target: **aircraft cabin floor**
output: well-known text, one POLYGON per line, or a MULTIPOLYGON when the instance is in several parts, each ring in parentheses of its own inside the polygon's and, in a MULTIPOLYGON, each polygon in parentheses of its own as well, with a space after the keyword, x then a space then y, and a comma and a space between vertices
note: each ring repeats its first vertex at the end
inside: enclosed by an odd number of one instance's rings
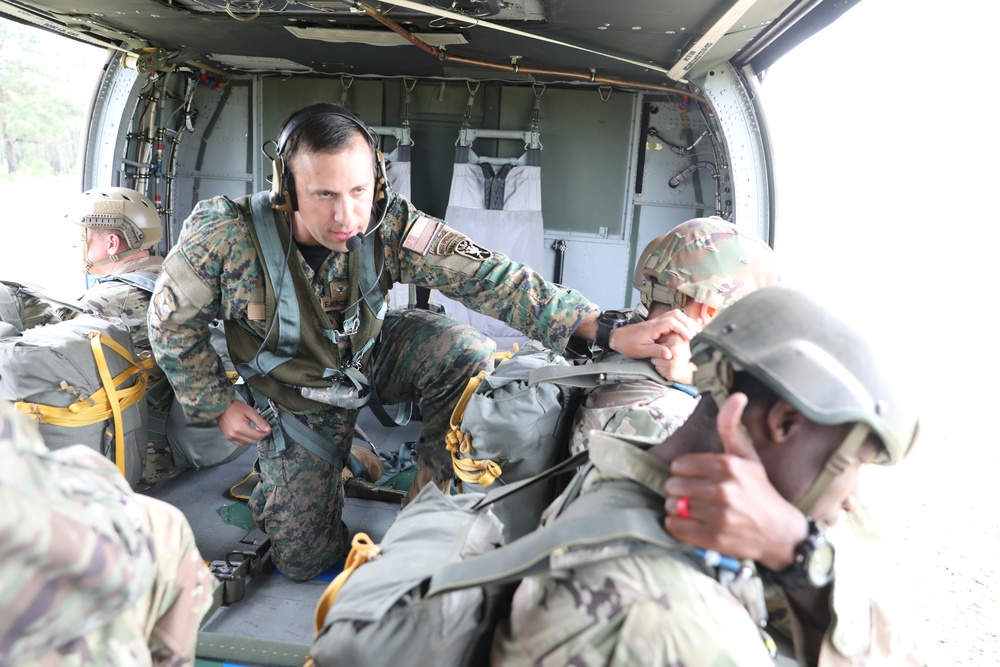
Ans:
MULTIPOLYGON (((343 568, 343 560, 311 581, 294 582, 281 575, 265 556, 259 571, 229 585, 225 595, 243 598, 220 606, 206 617, 199 640, 197 665, 204 667, 216 665, 259 667, 275 665, 302 665, 313 639, 315 606, 328 584, 343 568)), ((266 535, 254 527, 243 502, 228 496, 229 490, 242 481, 251 470, 256 457, 256 448, 251 447, 236 459, 223 465, 197 471, 187 470, 155 487, 141 492, 175 505, 184 513, 193 528, 199 549, 206 561, 225 561, 228 556, 233 567, 239 566, 248 554, 257 552, 267 540, 266 535)), ((378 544, 400 509, 399 502, 347 497, 343 517, 351 533, 365 532, 378 544)), ((416 441, 421 423, 413 420, 403 427, 385 428, 369 410, 364 410, 357 423, 381 451, 397 451, 402 443, 416 441)))

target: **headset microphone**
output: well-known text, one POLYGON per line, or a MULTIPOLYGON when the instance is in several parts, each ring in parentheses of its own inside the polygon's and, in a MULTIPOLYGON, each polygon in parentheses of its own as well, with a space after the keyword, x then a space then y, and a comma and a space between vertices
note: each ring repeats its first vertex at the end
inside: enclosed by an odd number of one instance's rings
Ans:
POLYGON ((365 234, 359 232, 358 234, 347 239, 346 243, 345 243, 347 251, 352 252, 356 251, 360 249, 364 243, 365 234))

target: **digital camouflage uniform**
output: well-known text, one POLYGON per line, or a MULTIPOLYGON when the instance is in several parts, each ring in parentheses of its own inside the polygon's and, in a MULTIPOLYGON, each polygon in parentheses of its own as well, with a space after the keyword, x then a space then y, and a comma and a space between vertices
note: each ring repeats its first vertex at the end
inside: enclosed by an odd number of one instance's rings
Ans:
MULTIPOLYGON (((641 321, 654 303, 662 303, 675 308, 682 308, 687 298, 720 311, 753 291, 779 281, 774 253, 765 243, 741 232, 732 224, 717 217, 690 219, 649 243, 637 263, 633 285, 640 293, 644 307, 633 312, 632 321, 641 321)), ((661 441, 674 432, 694 410, 698 399, 683 391, 648 380, 599 387, 590 392, 577 413, 571 435, 570 448, 573 454, 588 447, 588 432, 593 430, 651 437, 661 441)), ((600 360, 621 360, 621 355, 612 352, 600 360)))
MULTIPOLYGON (((679 545, 679 550, 620 554, 561 570, 524 578, 515 591, 509 617, 498 625, 493 641, 491 664, 501 667, 528 665, 589 667, 594 666, 648 667, 688 665, 746 666, 774 664, 755 623, 740 601, 716 579, 711 568, 695 565, 679 555, 686 549, 664 531, 661 539, 679 545)), ((837 578, 832 594, 836 625, 825 631, 819 666, 923 664, 915 656, 913 646, 899 637, 882 608, 867 596, 852 575, 862 570, 848 566, 838 547, 837 578)), ((581 496, 605 483, 625 480, 662 499, 667 472, 663 463, 637 447, 612 449, 605 466, 596 464, 585 480, 581 496)))
POLYGON ((133 494, 114 465, 91 449, 81 445, 52 452, 45 447, 35 426, 6 403, 0 401, 0 504, 4 509, 0 525, 0 664, 4 667, 125 667, 193 665, 198 626, 211 603, 215 582, 198 551, 189 525, 178 509, 154 499, 133 494))
MULTIPOLYGON (((136 353, 150 350, 147 322, 147 313, 151 294, 146 290, 118 280, 109 280, 95 283, 78 299, 79 305, 94 314, 108 318, 121 318, 130 331, 136 353)), ((145 273, 154 280, 158 277, 164 258, 150 255, 127 261, 115 270, 111 275, 119 275, 131 273, 145 273)), ((59 314, 62 319, 69 319, 76 316, 77 311, 65 308, 59 310, 59 314)))
MULTIPOLYGON (((237 215, 234 204, 222 197, 200 202, 185 223, 179 241, 166 260, 149 315, 152 351, 192 421, 205 423, 216 418, 233 402, 234 390, 209 342, 208 324, 216 318, 240 324, 263 340, 266 321, 250 314, 265 302, 263 270, 245 221, 237 215)), ((548 282, 530 268, 477 246, 459 233, 420 213, 402 196, 390 195, 385 220, 365 243, 381 243, 385 250, 384 274, 393 282, 434 288, 476 310, 497 317, 554 350, 563 349, 583 317, 599 309, 577 292, 548 282)), ((366 371, 383 402, 418 401, 424 419, 416 454, 418 465, 431 471, 438 482, 452 479, 451 455, 443 448, 451 412, 468 379, 492 363, 493 343, 475 330, 429 311, 389 311, 382 326, 380 343, 366 371)), ((261 479, 249 502, 256 522, 270 536, 277 564, 290 578, 307 579, 333 563, 348 551, 347 531, 340 519, 344 501, 339 471, 294 442, 279 454, 270 451, 274 439, 267 437, 259 443, 261 479)), ((331 407, 320 407, 295 417, 335 444, 342 456, 349 452, 357 411, 331 407)), ((328 296, 330 285, 347 283, 349 253, 331 252, 315 272, 296 251, 302 271, 319 298, 328 296)), ((339 327, 342 323, 337 313, 329 313, 339 327)))

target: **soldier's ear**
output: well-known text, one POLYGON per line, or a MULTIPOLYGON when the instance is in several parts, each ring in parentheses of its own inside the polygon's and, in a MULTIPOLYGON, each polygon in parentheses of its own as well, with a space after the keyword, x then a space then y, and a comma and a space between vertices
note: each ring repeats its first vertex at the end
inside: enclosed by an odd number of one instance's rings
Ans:
POLYGON ((797 436, 804 425, 805 419, 793 406, 781 399, 777 399, 768 410, 766 418, 768 438, 776 444, 786 443, 792 440, 797 436))
POLYGON ((712 321, 717 313, 716 309, 704 303, 698 303, 698 310, 697 314, 699 319, 701 319, 702 323, 707 325, 708 323, 712 321))

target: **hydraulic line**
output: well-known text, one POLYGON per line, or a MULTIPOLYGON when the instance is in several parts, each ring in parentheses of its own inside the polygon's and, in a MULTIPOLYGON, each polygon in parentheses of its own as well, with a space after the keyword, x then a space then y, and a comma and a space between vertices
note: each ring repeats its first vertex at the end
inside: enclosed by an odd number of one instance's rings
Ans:
MULTIPOLYGON (((412 43, 425 52, 441 60, 504 71, 514 74, 521 73, 585 81, 635 89, 682 94, 701 101, 708 100, 690 91, 670 86, 646 83, 599 75, 593 69, 587 73, 522 66, 515 63, 500 63, 451 55, 445 49, 428 44, 400 25, 391 20, 375 9, 361 2, 353 3, 369 16, 412 43)), ((464 18, 468 22, 478 26, 496 27, 495 24, 488 24, 474 19, 464 18)), ((413 7, 428 13, 437 13, 425 4, 413 7)), ((529 38, 538 38, 528 33, 504 29, 529 38)), ((393 0, 387 4, 396 4, 409 7, 400 0, 393 0)), ((643 64, 644 68, 650 69, 649 64, 643 64)), ((565 46, 571 45, 555 42, 565 46)))

